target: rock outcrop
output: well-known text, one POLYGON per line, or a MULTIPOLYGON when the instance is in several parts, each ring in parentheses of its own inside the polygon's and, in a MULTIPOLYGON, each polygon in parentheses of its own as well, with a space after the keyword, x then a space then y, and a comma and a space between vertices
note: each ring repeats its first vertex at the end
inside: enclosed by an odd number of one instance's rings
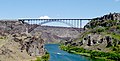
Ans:
POLYGON ((112 13, 114 14, 111 13, 107 15, 102 16, 104 17, 93 18, 93 20, 88 23, 88 24, 84 26, 85 29, 89 28, 93 28, 98 26, 101 27, 111 27, 115 25, 120 24, 120 13, 112 13))
POLYGON ((105 15, 102 17, 95 18, 92 20, 120 20, 120 13, 111 13, 107 15, 105 15))
POLYGON ((5 33, 3 32, 11 34, 15 33, 19 33, 27 31, 26 30, 26 25, 28 24, 23 24, 23 23, 16 20, 16 21, 7 20, 3 21, 5 20, 0 20, 0 32, 3 33, 1 32, 5 33))
POLYGON ((84 49, 93 50, 97 50, 105 52, 116 51, 116 52, 120 52, 119 45, 120 47, 120 13, 112 13, 112 14, 110 13, 109 15, 105 15, 102 17, 95 18, 86 25, 85 25, 84 29, 86 30, 84 32, 80 34, 80 36, 76 39, 78 40, 72 40, 72 41, 70 40, 65 42, 65 46, 66 45, 70 44, 68 45, 83 47, 84 49))
POLYGON ((36 36, 36 34, 34 35, 23 33, 18 34, 20 33, 15 33, 17 34, 10 35, 5 38, 7 39, 0 39, 3 41, 8 41, 6 42, 2 45, 0 47, 0 60, 3 61, 27 61, 34 60, 37 56, 41 56, 45 54, 44 45, 44 41, 45 40, 41 39, 41 36, 37 34, 36 36))
POLYGON ((23 23, 19 21, 15 20, 14 21, 8 20, 0 20, 0 61, 29 61, 35 59, 36 59, 37 56, 41 56, 45 54, 44 45, 45 41, 41 38, 41 32, 28 33, 26 32, 28 27, 28 29, 30 29, 36 25, 30 25, 27 23, 23 23))

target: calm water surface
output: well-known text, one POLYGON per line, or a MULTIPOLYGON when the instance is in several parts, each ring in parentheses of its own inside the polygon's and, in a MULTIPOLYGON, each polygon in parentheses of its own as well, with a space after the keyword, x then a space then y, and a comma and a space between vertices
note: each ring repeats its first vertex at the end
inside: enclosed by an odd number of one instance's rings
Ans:
POLYGON ((45 47, 50 54, 50 61, 94 61, 89 58, 84 56, 83 56, 75 54, 72 54, 59 49, 59 45, 57 44, 46 44, 45 47))

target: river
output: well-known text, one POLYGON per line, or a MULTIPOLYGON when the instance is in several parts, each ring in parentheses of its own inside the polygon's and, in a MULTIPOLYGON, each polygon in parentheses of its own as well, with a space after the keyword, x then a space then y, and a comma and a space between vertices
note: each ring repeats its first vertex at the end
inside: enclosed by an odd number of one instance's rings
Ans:
POLYGON ((59 45, 57 44, 46 44, 45 46, 46 50, 50 53, 50 61, 93 61, 93 60, 87 57, 75 54, 72 54, 59 49, 59 45))

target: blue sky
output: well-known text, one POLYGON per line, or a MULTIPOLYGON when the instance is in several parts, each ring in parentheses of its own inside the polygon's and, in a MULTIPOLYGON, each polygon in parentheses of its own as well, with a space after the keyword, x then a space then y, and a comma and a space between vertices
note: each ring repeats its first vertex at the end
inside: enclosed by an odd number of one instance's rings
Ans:
POLYGON ((107 14, 111 12, 118 12, 119 14, 120 10, 120 1, 118 0, 0 0, 0 19, 10 19, 27 18, 40 18, 42 16, 47 16, 51 18, 92 18, 104 15, 105 14, 107 14))

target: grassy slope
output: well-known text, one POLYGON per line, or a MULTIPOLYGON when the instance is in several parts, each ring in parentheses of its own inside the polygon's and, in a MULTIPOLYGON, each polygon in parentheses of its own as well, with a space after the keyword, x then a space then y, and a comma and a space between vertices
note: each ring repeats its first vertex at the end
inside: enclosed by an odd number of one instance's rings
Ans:
POLYGON ((120 54, 112 52, 104 52, 92 50, 87 50, 83 48, 74 46, 70 46, 60 45, 60 47, 61 49, 70 53, 84 55, 82 56, 87 56, 93 58, 99 59, 104 61, 104 60, 106 61, 111 60, 109 61, 120 60, 120 54))
MULTIPOLYGON (((79 47, 81 46, 76 46, 62 45, 60 47, 61 49, 70 53, 78 54, 91 57, 92 58, 98 58, 106 60, 120 60, 120 45, 119 44, 115 45, 114 43, 114 46, 106 47, 107 48, 112 48, 112 51, 110 52, 106 52, 91 50, 87 50, 83 48, 79 47)), ((115 32, 116 30, 118 31, 120 31, 120 24, 116 24, 117 20, 114 21, 110 20, 109 21, 105 21, 101 23, 102 22, 95 21, 94 23, 94 21, 90 23, 93 24, 91 23, 95 24, 88 28, 89 31, 84 32, 80 37, 79 40, 76 41, 81 41, 85 36, 91 33, 103 34, 101 35, 105 36, 109 36, 115 39, 111 41, 116 42, 118 42, 116 40, 120 41, 120 34, 119 34, 115 32), (106 22, 107 23, 113 24, 109 26, 106 26, 106 22), (99 27, 99 25, 102 25, 102 27, 99 27), (111 29, 115 31, 109 31, 111 30, 111 29)))

